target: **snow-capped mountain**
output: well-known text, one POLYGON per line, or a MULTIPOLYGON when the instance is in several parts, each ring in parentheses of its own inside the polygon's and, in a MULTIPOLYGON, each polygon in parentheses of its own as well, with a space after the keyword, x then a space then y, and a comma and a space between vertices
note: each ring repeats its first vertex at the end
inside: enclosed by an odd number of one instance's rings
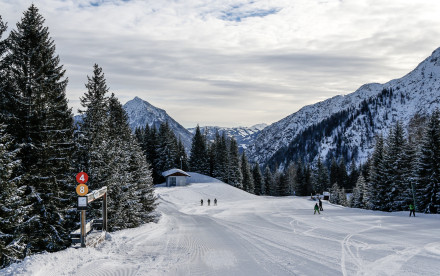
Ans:
MULTIPOLYGON (((206 134, 208 140, 213 141, 217 132, 221 135, 224 133, 229 137, 234 137, 235 141, 236 140, 240 150, 246 149, 248 144, 253 142, 253 141, 260 131, 268 125, 263 123, 264 124, 259 124, 249 127, 233 127, 233 128, 213 126, 208 126, 200 127, 202 134, 206 134)), ((187 128, 193 134, 195 134, 196 128, 187 128)))
POLYGON ((192 140, 193 135, 186 129, 167 114, 165 110, 156 107, 152 105, 146 101, 139 98, 140 97, 135 97, 134 99, 129 101, 123 105, 123 107, 127 113, 130 127, 134 130, 136 128, 141 127, 145 127, 147 123, 151 127, 153 126, 158 129, 161 123, 168 122, 169 126, 173 131, 176 137, 180 137, 188 153, 191 148, 192 140))
POLYGON ((267 127, 259 133, 253 143, 249 145, 247 151, 250 159, 262 163, 276 163, 282 166, 294 158, 298 158, 298 152, 302 150, 304 160, 316 160, 318 155, 325 159, 333 157, 343 156, 349 160, 354 158, 357 163, 364 161, 373 148, 375 134, 382 133, 386 137, 391 126, 398 121, 406 128, 409 124, 411 119, 416 115, 427 115, 440 106, 440 47, 412 71, 400 79, 392 80, 384 84, 373 83, 361 86, 356 92, 343 96, 337 96, 315 104, 307 106, 279 121, 267 127))

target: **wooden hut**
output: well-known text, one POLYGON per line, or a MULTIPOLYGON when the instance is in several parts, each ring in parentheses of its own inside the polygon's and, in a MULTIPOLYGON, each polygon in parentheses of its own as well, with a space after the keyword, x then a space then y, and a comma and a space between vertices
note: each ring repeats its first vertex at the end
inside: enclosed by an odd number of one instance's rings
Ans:
POLYGON ((174 169, 169 170, 162 173, 166 180, 166 185, 167 187, 178 186, 183 186, 187 185, 187 177, 190 177, 190 175, 184 171, 179 169, 174 169))

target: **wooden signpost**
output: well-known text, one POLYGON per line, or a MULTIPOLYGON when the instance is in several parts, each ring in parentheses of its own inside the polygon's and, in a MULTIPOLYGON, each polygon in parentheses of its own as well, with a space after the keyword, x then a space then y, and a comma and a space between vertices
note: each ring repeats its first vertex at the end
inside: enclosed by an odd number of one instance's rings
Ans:
POLYGON ((81 228, 71 233, 72 241, 74 243, 80 243, 82 247, 86 247, 87 244, 91 245, 95 245, 101 241, 105 239, 105 233, 107 230, 107 187, 102 187, 101 189, 88 193, 88 186, 84 184, 88 181, 88 176, 85 172, 81 172, 77 174, 76 179, 79 184, 76 188, 76 191, 78 195, 77 210, 81 211, 81 228), (93 201, 100 198, 104 199, 103 200, 102 207, 102 220, 92 220, 86 224, 86 212, 88 204, 93 201), (86 241, 87 232, 88 234, 92 230, 94 226, 102 230, 100 234, 96 236, 96 239, 88 241, 86 241))

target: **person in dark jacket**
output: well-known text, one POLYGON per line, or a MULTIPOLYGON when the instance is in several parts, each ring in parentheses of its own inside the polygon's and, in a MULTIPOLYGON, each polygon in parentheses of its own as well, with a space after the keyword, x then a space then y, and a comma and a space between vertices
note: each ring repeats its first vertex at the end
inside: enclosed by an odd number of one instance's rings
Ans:
POLYGON ((322 211, 323 211, 322 202, 320 198, 319 199, 319 210, 322 211))
POLYGON ((413 204, 410 204, 409 206, 410 212, 409 216, 410 218, 412 213, 415 218, 415 208, 413 204))
POLYGON ((314 213, 315 215, 317 211, 319 215, 320 213, 318 203, 316 203, 314 207, 314 213))
POLYGON ((208 206, 210 206, 210 199, 208 199, 208 200, 207 203, 208 201, 208 206))
POLYGON ((201 206, 203 206, 203 199, 201 199, 201 200, 200 203, 201 201, 201 206))
POLYGON ((217 199, 215 197, 214 202, 215 207, 217 204, 217 199))

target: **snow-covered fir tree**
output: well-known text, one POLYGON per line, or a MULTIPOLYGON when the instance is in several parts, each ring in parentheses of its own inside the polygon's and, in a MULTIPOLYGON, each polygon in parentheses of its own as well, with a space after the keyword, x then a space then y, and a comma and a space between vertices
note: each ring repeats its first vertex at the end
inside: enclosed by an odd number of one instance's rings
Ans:
POLYGON ((244 152, 243 152, 241 156, 241 158, 240 165, 243 178, 242 183, 243 190, 249 192, 249 193, 253 193, 254 191, 254 183, 248 160, 244 152))
POLYGON ((335 204, 341 204, 341 200, 340 197, 341 195, 340 188, 337 182, 335 182, 332 186, 330 190, 330 195, 329 202, 335 204))
POLYGON ((17 248, 14 238, 14 230, 23 218, 20 211, 19 196, 16 184, 17 180, 13 178, 13 172, 19 165, 21 161, 16 158, 18 149, 14 149, 14 144, 10 136, 5 132, 6 128, 4 124, 2 124, 2 117, 0 114, 0 268, 10 264, 12 262, 16 261, 22 257, 22 250, 19 245, 17 248))
POLYGON ((381 210, 385 209, 386 199, 386 192, 387 188, 383 182, 384 178, 384 141, 382 136, 376 137, 376 142, 374 150, 372 156, 370 171, 370 177, 368 185, 368 193, 365 195, 368 200, 367 209, 377 210, 381 210))
POLYGON ((177 156, 178 160, 176 160, 176 163, 180 164, 180 168, 185 171, 188 171, 189 167, 188 162, 188 158, 186 153, 185 148, 182 141, 180 137, 179 136, 177 147, 177 156))
POLYGON ((265 194, 268 195, 275 195, 276 191, 275 182, 273 175, 268 165, 265 169, 264 172, 263 178, 265 189, 265 194))
POLYGON ((355 208, 364 208, 364 194, 366 183, 366 182, 363 176, 361 174, 358 178, 358 181, 356 182, 356 186, 354 187, 352 195, 350 199, 350 207, 355 208))
POLYGON ((386 187, 385 208, 382 210, 391 211, 397 211, 402 210, 405 200, 402 191, 406 191, 404 184, 404 164, 403 160, 404 156, 404 151, 406 144, 403 127, 398 121, 390 130, 390 132, 386 140, 385 152, 384 153, 383 171, 384 173, 382 181, 386 187))
POLYGON ((327 168, 321 161, 321 158, 318 158, 317 164, 314 173, 313 181, 313 185, 315 193, 320 194, 321 194, 329 188, 329 179, 328 175, 329 175, 327 168))
POLYGON ((198 125, 197 125, 195 134, 193 138, 190 156, 189 162, 189 166, 191 171, 207 175, 211 174, 210 173, 208 154, 206 138, 202 134, 198 125))
POLYGON ((78 110, 82 116, 83 120, 80 124, 80 131, 77 132, 77 140, 76 162, 75 166, 78 172, 83 171, 87 172, 89 176, 88 185, 91 190, 100 188, 104 186, 108 186, 111 170, 109 166, 112 162, 110 154, 111 145, 108 135, 109 131, 108 114, 109 97, 107 95, 108 89, 102 68, 98 65, 94 63, 93 70, 93 74, 91 77, 87 76, 87 80, 86 87, 87 91, 80 99, 81 105, 84 109, 78 110))
POLYGON ((240 165, 240 158, 238 150, 238 146, 236 140, 232 137, 229 142, 229 174, 228 183, 233 186, 238 188, 242 188, 241 184, 242 182, 242 175, 240 165))
POLYGON ((148 165, 137 142, 131 132, 126 113, 118 99, 112 94, 109 100, 109 109, 107 113, 109 117, 109 131, 108 136, 110 139, 113 163, 111 164, 112 174, 109 183, 109 200, 108 204, 109 212, 109 224, 110 230, 114 230, 128 228, 136 227, 145 222, 149 221, 151 214, 155 207, 155 200, 151 175, 148 165))
POLYGON ((439 189, 440 177, 440 113, 437 109, 430 118, 425 131, 422 142, 418 158, 417 159, 417 183, 416 185, 417 203, 416 207, 418 211, 429 213, 437 213, 440 209, 440 193, 439 189))
POLYGON ((264 183, 263 180, 259 164, 257 163, 256 162, 253 166, 252 170, 252 174, 254 182, 254 194, 259 195, 264 195, 265 193, 264 183))
POLYGON ((296 172, 295 183, 294 192, 295 190, 295 195, 300 196, 304 196, 309 195, 308 190, 306 178, 306 169, 301 161, 298 161, 296 167, 297 167, 296 172))
POLYGON ((156 162, 155 166, 157 170, 161 173, 168 170, 173 168, 180 167, 179 160, 178 149, 178 145, 177 140, 173 132, 170 128, 168 122, 165 122, 160 125, 157 138, 156 158, 155 162, 156 162))
POLYGON ((290 163, 285 172, 287 176, 288 184, 288 194, 291 195, 295 195, 296 179, 297 170, 296 166, 294 162, 290 162, 290 163))
POLYGON ((1 89, 10 105, 7 116, 8 132, 21 148, 18 154, 21 165, 15 176, 19 178, 18 191, 22 193, 18 208, 26 211, 23 215, 24 220, 15 228, 14 239, 22 245, 22 254, 27 255, 42 251, 56 251, 66 247, 70 244, 69 232, 66 228, 69 223, 65 215, 70 203, 69 199, 72 193, 72 171, 70 165, 70 160, 73 149, 73 124, 72 113, 67 105, 66 90, 67 80, 64 76, 65 72, 55 51, 55 44, 50 35, 47 27, 43 25, 45 21, 35 6, 31 5, 23 14, 15 29, 11 31, 6 47, 5 62, 2 70, 7 76, 7 85, 1 89))
POLYGON ((286 172, 282 172, 278 173, 276 177, 277 187, 276 195, 279 196, 286 196, 290 195, 289 187, 290 185, 289 174, 288 176, 287 170, 286 172))
POLYGON ((214 142, 211 146, 212 150, 212 161, 213 167, 212 176, 226 183, 229 183, 229 154, 229 150, 228 148, 226 135, 224 132, 221 136, 217 131, 214 142))
POLYGON ((344 187, 343 186, 340 190, 339 188, 339 204, 343 206, 347 206, 349 205, 346 192, 344 187))

